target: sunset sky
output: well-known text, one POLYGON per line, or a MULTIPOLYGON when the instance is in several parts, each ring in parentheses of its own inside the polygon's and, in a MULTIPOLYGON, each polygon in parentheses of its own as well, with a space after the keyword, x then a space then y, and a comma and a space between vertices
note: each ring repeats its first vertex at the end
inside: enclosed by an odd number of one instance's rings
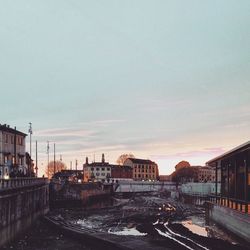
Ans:
MULTIPOLYGON (((150 0, 108 0, 104 1, 60 0, 45 1, 31 0, 22 1, 18 0, 8 1, 0 0, 0 83, 1 89, 0 108, 0 124, 6 123, 24 132, 28 132, 28 123, 33 122, 33 142, 38 139, 39 167, 41 176, 47 163, 46 141, 50 140, 52 153, 52 143, 56 143, 58 160, 60 154, 67 165, 76 158, 81 165, 86 157, 99 159, 104 152, 107 160, 114 163, 121 153, 132 153, 139 158, 149 158, 159 163, 160 174, 169 174, 180 160, 187 160, 194 165, 204 165, 206 161, 250 139, 250 0, 212 0, 208 1, 192 0, 150 0)), ((27 150, 29 150, 29 138, 27 138, 27 150)))

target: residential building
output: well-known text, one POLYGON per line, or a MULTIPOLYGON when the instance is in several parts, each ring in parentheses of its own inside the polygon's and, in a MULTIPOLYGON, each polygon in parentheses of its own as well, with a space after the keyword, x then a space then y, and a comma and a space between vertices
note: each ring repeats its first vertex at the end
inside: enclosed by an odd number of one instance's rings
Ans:
POLYGON ((198 182, 205 182, 203 183, 210 182, 215 182, 215 169, 211 167, 207 166, 203 167, 198 167, 198 182))
POLYGON ((105 157, 103 153, 102 156, 102 161, 100 162, 96 162, 90 163, 88 162, 88 158, 87 156, 86 161, 84 165, 83 164, 84 174, 84 180, 85 182, 94 181, 105 181, 110 179, 111 177, 111 165, 107 162, 105 162, 105 157))
POLYGON ((25 149, 25 139, 27 135, 24 133, 12 128, 8 125, 4 124, 5 125, 0 125, 0 178, 4 178, 8 179, 12 174, 15 175, 24 175, 27 173, 25 149))
POLYGON ((124 163, 125 166, 130 166, 133 170, 133 179, 136 180, 158 180, 159 178, 159 176, 158 165, 154 162, 153 161, 144 159, 128 158, 124 163))

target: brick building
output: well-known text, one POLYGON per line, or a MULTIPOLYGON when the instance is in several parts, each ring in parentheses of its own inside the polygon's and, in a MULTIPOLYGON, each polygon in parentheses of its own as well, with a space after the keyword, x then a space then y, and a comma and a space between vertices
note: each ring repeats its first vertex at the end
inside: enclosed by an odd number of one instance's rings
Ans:
POLYGON ((114 165, 112 165, 111 168, 111 178, 114 179, 133 179, 133 171, 132 167, 128 166, 114 165))

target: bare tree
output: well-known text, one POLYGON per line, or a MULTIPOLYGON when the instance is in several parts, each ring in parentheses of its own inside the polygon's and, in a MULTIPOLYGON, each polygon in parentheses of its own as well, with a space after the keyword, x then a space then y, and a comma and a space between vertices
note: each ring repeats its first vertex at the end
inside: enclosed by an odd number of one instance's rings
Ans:
POLYGON ((55 173, 60 172, 62 170, 66 169, 66 164, 61 161, 56 161, 54 166, 54 161, 50 161, 52 162, 49 162, 49 166, 48 164, 46 170, 46 174, 50 180, 54 174, 55 173))
POLYGON ((136 157, 132 154, 130 153, 128 154, 124 154, 120 155, 116 162, 118 163, 116 164, 123 165, 126 160, 126 159, 130 158, 134 158, 136 157))

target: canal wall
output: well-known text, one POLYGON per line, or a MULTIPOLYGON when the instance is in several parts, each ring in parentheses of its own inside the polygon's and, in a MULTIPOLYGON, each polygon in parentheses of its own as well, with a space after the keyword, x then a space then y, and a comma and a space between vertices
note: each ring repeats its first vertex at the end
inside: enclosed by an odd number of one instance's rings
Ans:
POLYGON ((13 179, 7 180, 0 179, 0 247, 1 247, 8 242, 14 239, 19 233, 23 232, 30 227, 35 220, 41 216, 45 215, 49 210, 49 188, 47 180, 43 178, 21 178, 17 179, 13 179))
POLYGON ((212 221, 219 225, 228 230, 237 236, 245 240, 250 243, 250 215, 245 213, 240 212, 227 207, 221 206, 216 204, 208 203, 207 210, 208 222, 212 221))
POLYGON ((108 200, 106 199, 111 198, 111 194, 113 193, 113 184, 93 183, 86 183, 64 182, 59 182, 55 180, 50 183, 50 207, 52 208, 69 207, 90 206, 103 200, 108 200))

